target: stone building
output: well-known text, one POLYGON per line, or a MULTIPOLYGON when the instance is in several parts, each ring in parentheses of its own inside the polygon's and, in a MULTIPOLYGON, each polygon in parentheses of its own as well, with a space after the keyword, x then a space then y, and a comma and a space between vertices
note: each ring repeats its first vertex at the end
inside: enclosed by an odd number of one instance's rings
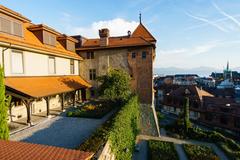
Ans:
POLYGON ((96 77, 103 75, 107 73, 109 68, 123 69, 128 72, 131 77, 131 87, 134 92, 138 94, 142 103, 151 104, 153 95, 153 62, 155 58, 155 50, 156 40, 141 22, 140 23, 132 34, 129 30, 126 36, 114 37, 110 37, 110 32, 107 28, 99 30, 99 34, 100 38, 93 39, 89 39, 84 37, 78 36, 72 36, 79 40, 76 50, 79 55, 85 59, 80 65, 80 75, 86 80, 96 89, 100 84, 96 81, 96 77))

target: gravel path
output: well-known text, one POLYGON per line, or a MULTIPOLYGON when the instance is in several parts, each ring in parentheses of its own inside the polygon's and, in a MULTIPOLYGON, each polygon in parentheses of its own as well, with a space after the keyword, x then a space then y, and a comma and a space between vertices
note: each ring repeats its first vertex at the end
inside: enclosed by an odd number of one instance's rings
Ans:
POLYGON ((180 160, 188 160, 188 159, 185 153, 183 147, 182 149, 182 145, 178 144, 174 144, 177 152, 180 160))
POLYGON ((148 146, 147 141, 143 140, 138 142, 139 148, 141 150, 137 151, 139 152, 135 151, 132 159, 135 160, 147 160, 148 158, 148 146))
POLYGON ((72 118, 63 116, 58 116, 54 118, 48 120, 35 126, 29 128, 14 134, 10 136, 10 140, 17 141, 21 141, 39 144, 68 148, 73 149, 80 145, 86 139, 103 123, 110 117, 113 112, 111 112, 103 118, 101 119, 76 118, 72 118))

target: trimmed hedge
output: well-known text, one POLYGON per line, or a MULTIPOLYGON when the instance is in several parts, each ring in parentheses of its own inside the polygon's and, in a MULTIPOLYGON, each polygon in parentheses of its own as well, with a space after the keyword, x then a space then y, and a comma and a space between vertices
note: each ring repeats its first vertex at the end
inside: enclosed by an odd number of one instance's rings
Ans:
POLYGON ((132 155, 134 151, 135 142, 139 129, 139 116, 140 112, 139 109, 139 105, 137 96, 134 96, 130 98, 130 99, 123 107, 119 112, 115 118, 114 121, 113 126, 109 134, 110 145, 112 150, 116 157, 116 159, 123 160, 130 160, 132 159, 132 155))
POLYGON ((148 141, 149 152, 148 153, 148 159, 151 160, 160 160, 158 159, 165 160, 177 160, 179 159, 173 143, 169 142, 157 141, 152 140, 148 141))
POLYGON ((220 133, 219 133, 215 131, 205 131, 199 128, 195 128, 197 129, 193 129, 189 130, 189 135, 188 133, 189 138, 200 140, 208 141, 209 142, 213 142, 217 144, 225 153, 228 157, 229 159, 236 160, 234 159, 240 160, 240 145, 233 140, 229 138, 226 137, 220 133))
POLYGON ((91 118, 101 118, 105 116, 108 113, 114 109, 120 106, 117 104, 111 101, 106 101, 104 102, 92 102, 81 107, 82 108, 77 108, 67 112, 67 116, 70 117, 74 117, 91 118))
POLYGON ((219 158, 210 147, 197 145, 185 144, 183 146, 187 156, 189 160, 219 160, 219 158))
POLYGON ((104 146, 108 138, 108 135, 113 123, 113 119, 115 116, 115 114, 114 114, 99 128, 83 143, 76 149, 78 149, 82 151, 92 152, 96 153, 102 146, 104 146))

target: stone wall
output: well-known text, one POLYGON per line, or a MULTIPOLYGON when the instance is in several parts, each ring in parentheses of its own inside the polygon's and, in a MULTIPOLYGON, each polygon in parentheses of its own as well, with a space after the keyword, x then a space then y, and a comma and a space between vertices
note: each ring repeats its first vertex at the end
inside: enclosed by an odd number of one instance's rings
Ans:
POLYGON ((98 160, 115 160, 115 156, 112 152, 110 147, 110 143, 108 140, 104 147, 99 157, 98 156, 98 160))
POLYGON ((139 96, 142 103, 152 104, 153 88, 153 79, 152 81, 153 73, 153 61, 155 54, 155 50, 151 47, 135 47, 133 48, 122 48, 112 49, 94 50, 94 59, 86 59, 86 57, 87 51, 82 51, 79 53, 81 57, 85 58, 85 60, 80 63, 80 75, 94 87, 98 87, 99 83, 95 81, 89 79, 89 69, 96 69, 97 76, 105 75, 109 68, 124 69, 132 77, 131 81, 131 85, 132 91, 136 92, 139 96), (144 50, 147 54, 146 59, 142 59, 142 53, 144 50), (132 52, 136 53, 136 58, 132 58, 132 52))

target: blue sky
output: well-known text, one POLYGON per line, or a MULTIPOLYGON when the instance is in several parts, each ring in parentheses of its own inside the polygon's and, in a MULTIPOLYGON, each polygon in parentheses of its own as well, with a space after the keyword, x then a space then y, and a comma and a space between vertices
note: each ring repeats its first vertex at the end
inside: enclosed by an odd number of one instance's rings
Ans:
POLYGON ((109 27, 112 35, 126 34, 128 30, 134 30, 138 22, 138 15, 141 10, 143 22, 148 29, 157 38, 157 57, 154 63, 154 67, 171 67, 190 68, 204 66, 222 69, 226 64, 229 59, 231 67, 240 67, 240 9, 240 1, 238 0, 163 0, 90 0, 86 1, 82 0, 15 0, 1 0, 1 4, 18 12, 29 18, 35 23, 44 23, 54 28, 59 31, 70 35, 75 34, 80 34, 89 37, 97 37, 98 28, 109 27))

